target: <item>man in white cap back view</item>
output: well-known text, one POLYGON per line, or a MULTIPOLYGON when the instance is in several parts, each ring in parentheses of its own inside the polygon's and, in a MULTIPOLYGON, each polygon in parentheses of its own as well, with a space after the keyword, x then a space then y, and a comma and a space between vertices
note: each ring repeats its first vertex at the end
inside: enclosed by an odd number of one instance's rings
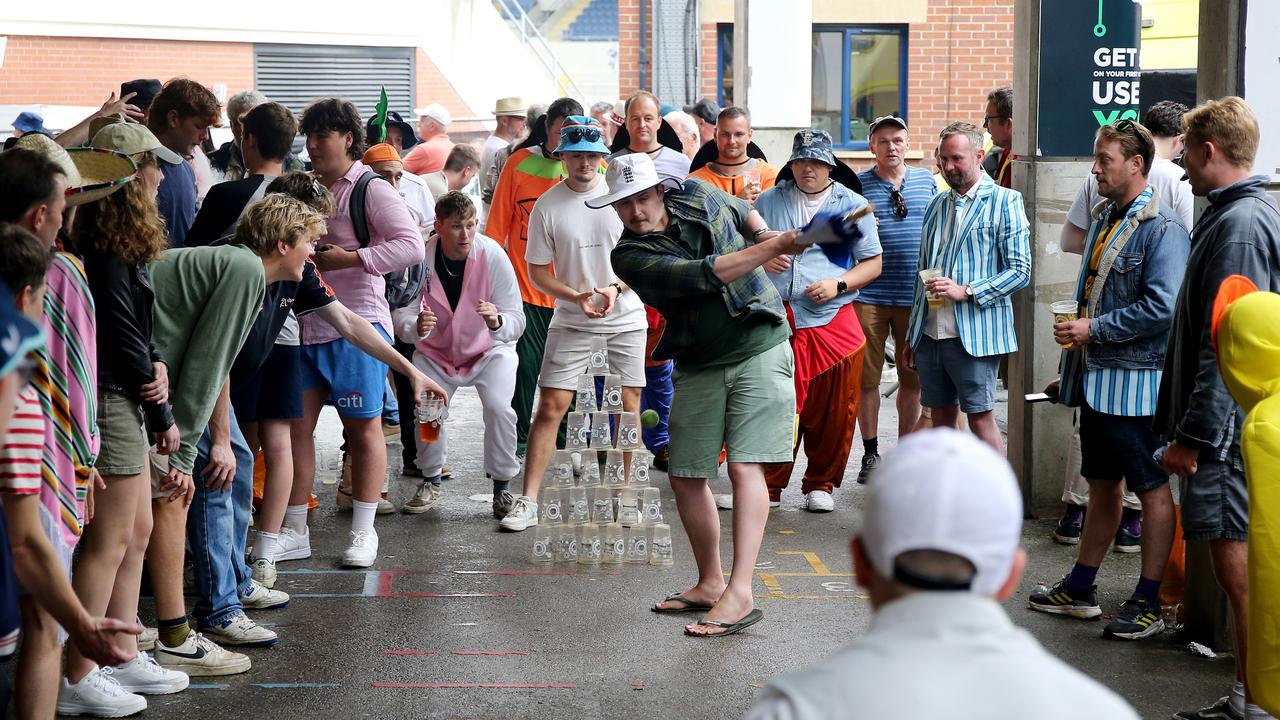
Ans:
POLYGON ((423 108, 414 109, 419 118, 419 133, 421 140, 403 158, 404 170, 417 175, 427 175, 442 170, 454 144, 446 132, 451 122, 451 116, 447 109, 439 103, 433 103, 423 108))
POLYGON ((1015 593, 1027 556, 1019 546, 1023 508, 1014 474, 1004 458, 972 435, 945 428, 911 434, 872 473, 860 528, 851 543, 856 580, 867 592, 875 614, 867 634, 814 667, 771 680, 747 716, 748 720, 770 720, 839 717, 1001 720, 1031 717, 1066 720, 1082 717, 1126 720, 1139 717, 1119 696, 1047 652, 1025 631, 1015 627, 998 603, 1015 593))

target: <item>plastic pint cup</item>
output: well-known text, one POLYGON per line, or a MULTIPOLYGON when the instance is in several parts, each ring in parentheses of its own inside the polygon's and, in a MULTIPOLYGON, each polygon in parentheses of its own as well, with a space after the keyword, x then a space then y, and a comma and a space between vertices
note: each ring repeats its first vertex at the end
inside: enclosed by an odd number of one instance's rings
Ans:
MULTIPOLYGON (((1078 319, 1079 311, 1079 305, 1073 300, 1066 300, 1050 303, 1050 309, 1054 316, 1054 321, 1055 325, 1061 323, 1070 322, 1078 319)), ((1074 342, 1072 342, 1061 346, 1065 349, 1072 349, 1074 346, 1074 342)))
POLYGON ((919 276, 922 283, 926 285, 925 292, 927 300, 928 306, 932 308, 937 308, 942 307, 944 299, 928 290, 927 285, 928 281, 942 277, 942 270, 937 268, 928 268, 919 271, 919 276))

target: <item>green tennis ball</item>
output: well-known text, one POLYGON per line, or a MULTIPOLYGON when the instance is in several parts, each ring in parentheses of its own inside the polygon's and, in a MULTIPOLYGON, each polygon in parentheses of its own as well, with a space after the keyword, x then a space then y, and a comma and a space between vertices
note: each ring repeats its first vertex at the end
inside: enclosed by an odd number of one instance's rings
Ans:
POLYGON ((655 427, 659 421, 659 415, 654 409, 648 409, 641 413, 640 418, 641 423, 644 428, 649 429, 655 427))

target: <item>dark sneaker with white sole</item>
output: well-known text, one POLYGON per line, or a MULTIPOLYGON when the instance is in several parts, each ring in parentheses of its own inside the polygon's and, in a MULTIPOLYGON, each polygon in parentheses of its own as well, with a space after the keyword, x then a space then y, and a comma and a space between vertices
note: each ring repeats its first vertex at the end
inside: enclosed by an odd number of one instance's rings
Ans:
POLYGON ((1194 711, 1186 711, 1177 713, 1173 715, 1174 720, 1244 720, 1244 714, 1237 712, 1231 705, 1228 697, 1224 696, 1210 706, 1194 711))
POLYGON ((1131 598, 1125 602, 1113 620, 1104 628, 1103 637, 1128 640, 1139 640, 1163 632, 1165 627, 1159 608, 1152 608, 1145 599, 1131 598))
POLYGON ((1087 594, 1076 596, 1066 590, 1065 579, 1059 581, 1051 588, 1042 592, 1035 592, 1030 596, 1028 604, 1031 609, 1052 614, 1064 615, 1081 619, 1093 619, 1099 617, 1102 612, 1097 600, 1096 585, 1091 588, 1087 594))
POLYGON ((879 463, 881 457, 876 453, 868 453, 863 456, 861 463, 861 467, 857 477, 858 484, 865 484, 870 474, 875 470, 879 463))
POLYGON ((1085 509, 1077 505, 1068 505, 1065 510, 1053 534, 1054 542, 1065 545, 1079 545, 1085 513, 1085 509))

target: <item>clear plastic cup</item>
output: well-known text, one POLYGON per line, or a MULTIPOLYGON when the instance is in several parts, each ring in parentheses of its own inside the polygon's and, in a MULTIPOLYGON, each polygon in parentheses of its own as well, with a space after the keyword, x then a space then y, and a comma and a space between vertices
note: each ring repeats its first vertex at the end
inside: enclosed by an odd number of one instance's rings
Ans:
POLYGON ((608 373, 609 367, 609 360, 607 344, 607 338, 599 335, 593 335, 590 341, 590 347, 587 373, 593 375, 604 375, 608 373))
POLYGON ((583 525, 590 521, 590 510, 586 488, 576 487, 568 490, 568 501, 567 516, 565 522, 572 525, 583 525))
POLYGON ((550 525, 556 525, 564 522, 564 506, 565 498, 563 490, 555 487, 547 487, 542 490, 542 497, 539 507, 540 523, 546 523, 550 525))
MULTIPOLYGON (((1051 303, 1050 309, 1054 316, 1054 324, 1075 321, 1079 316, 1079 304, 1074 300, 1065 300, 1051 303)), ((1064 349, 1070 349, 1074 348, 1074 341, 1060 346, 1064 349)))
POLYGON ((556 529, 556 562, 564 564, 571 563, 576 563, 578 554, 577 533, 577 527, 570 525, 559 525, 556 529))
POLYGON ((649 556, 648 528, 637 526, 626 529, 626 544, 627 550, 625 562, 629 564, 642 564, 648 562, 649 556))
POLYGON ((605 376, 603 388, 603 395, 601 399, 601 410, 606 412, 615 413, 619 413, 623 411, 622 397, 622 379, 620 375, 610 374, 605 376))
POLYGON ((648 452, 636 450, 631 453, 629 472, 628 485, 635 488, 639 489, 650 486, 650 471, 652 460, 652 455, 648 452))
POLYGON ((612 448, 612 437, 610 423, 610 415, 606 412, 597 412, 591 414, 591 425, 590 448, 595 449, 603 449, 607 450, 612 448))
POLYGON ((650 552, 649 563, 655 566, 668 567, 673 565, 671 530, 668 524, 659 523, 652 526, 652 539, 650 543, 650 552))
MULTIPOLYGON (((919 277, 923 285, 928 283, 928 281, 942 277, 942 270, 937 268, 928 268, 919 271, 919 277)), ((932 308, 942 307, 944 300, 942 297, 930 292, 926 288, 925 292, 928 306, 932 308)))
POLYGON ((639 502, 636 490, 632 488, 624 488, 619 496, 618 501, 617 521, 626 527, 637 526, 641 524, 641 516, 639 510, 639 502))
POLYGON ((553 454, 550 469, 552 484, 560 488, 570 488, 574 486, 572 451, 566 450, 556 450, 553 454))
POLYGON ((627 484, 626 477, 624 452, 617 450, 607 451, 602 481, 605 486, 614 490, 623 488, 627 484))
POLYGON ((596 412, 599 408, 596 397, 595 376, 590 374, 579 375, 577 380, 576 399, 576 409, 581 412, 596 412))
POLYGON ((614 519, 612 490, 599 486, 588 489, 588 497, 590 504, 590 523, 605 525, 612 523, 614 519))
POLYGON ((578 553, 577 560, 578 564, 589 565, 600 564, 602 557, 602 543, 600 526, 595 524, 589 524, 579 527, 578 553))
POLYGON ((620 564, 624 562, 627 550, 626 531, 624 527, 617 523, 612 523, 605 526, 602 532, 602 564, 620 564))
POLYGON ((661 492, 659 488, 651 486, 639 489, 640 514, 642 523, 650 525, 663 523, 661 492))
POLYGON ((622 412, 619 416, 616 446, 620 450, 634 450, 640 447, 640 427, 638 414, 631 412, 622 412))
POLYGON ((424 392, 419 396, 415 408, 415 417, 417 424, 417 439, 424 443, 432 443, 438 441, 441 429, 447 416, 447 407, 442 398, 424 392))
POLYGON ((588 448, 590 429, 590 421, 591 413, 574 411, 568 414, 565 449, 576 450, 588 448))
POLYGON ((598 486, 602 484, 600 467, 597 452, 588 450, 581 454, 579 478, 579 485, 586 487, 598 486))
POLYGON ((533 527, 533 541, 530 552, 530 561, 535 564, 548 564, 555 561, 555 552, 554 539, 558 532, 558 525, 552 525, 541 521, 538 525, 533 527))

